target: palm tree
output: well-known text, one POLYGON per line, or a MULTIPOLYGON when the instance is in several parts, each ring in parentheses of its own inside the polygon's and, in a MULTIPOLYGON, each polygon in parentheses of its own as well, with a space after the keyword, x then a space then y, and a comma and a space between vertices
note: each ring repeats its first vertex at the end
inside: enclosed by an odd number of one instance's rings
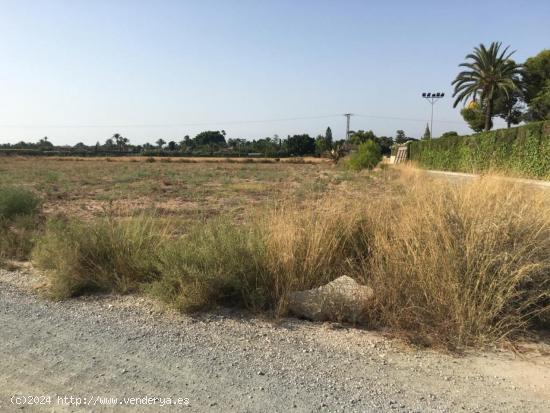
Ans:
POLYGON ((510 59, 514 52, 508 52, 509 46, 500 52, 502 42, 493 42, 488 49, 482 44, 474 48, 474 52, 466 56, 467 61, 458 66, 469 69, 460 72, 452 83, 455 87, 453 97, 456 97, 453 107, 457 106, 460 101, 466 102, 470 97, 475 101, 479 95, 485 116, 485 130, 488 131, 491 127, 491 121, 495 98, 499 95, 509 96, 512 92, 520 89, 519 80, 520 66, 510 59))

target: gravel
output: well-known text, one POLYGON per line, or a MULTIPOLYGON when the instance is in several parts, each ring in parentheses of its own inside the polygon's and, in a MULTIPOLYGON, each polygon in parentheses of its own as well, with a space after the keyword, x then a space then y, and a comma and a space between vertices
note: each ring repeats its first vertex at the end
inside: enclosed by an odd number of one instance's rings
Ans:
POLYGON ((221 309, 194 317, 179 315, 142 296, 90 296, 58 302, 46 300, 33 291, 40 278, 27 269, 13 271, 0 270, 0 411, 158 411, 345 412, 507 411, 537 412, 550 411, 550 357, 537 347, 521 358, 507 351, 478 352, 458 357, 434 351, 413 349, 379 334, 338 324, 308 322, 294 319, 269 320, 245 313, 221 309), (158 397, 156 405, 99 405, 97 397, 158 397), (51 396, 49 405, 14 405, 9 401, 13 395, 51 396), (159 407, 159 402, 168 399, 187 398, 190 404, 159 407), (81 406, 57 403, 58 396, 81 397, 81 406))

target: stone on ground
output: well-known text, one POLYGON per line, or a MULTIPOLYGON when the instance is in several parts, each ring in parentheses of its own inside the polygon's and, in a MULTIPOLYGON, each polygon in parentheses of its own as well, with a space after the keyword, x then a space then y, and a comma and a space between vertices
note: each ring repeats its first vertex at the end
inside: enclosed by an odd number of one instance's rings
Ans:
POLYGON ((345 321, 355 323, 360 323, 364 317, 365 307, 374 294, 372 288, 367 286, 358 284, 355 280, 348 276, 342 276, 329 283, 314 289, 294 292, 289 295, 289 311, 296 316, 316 321, 345 321))

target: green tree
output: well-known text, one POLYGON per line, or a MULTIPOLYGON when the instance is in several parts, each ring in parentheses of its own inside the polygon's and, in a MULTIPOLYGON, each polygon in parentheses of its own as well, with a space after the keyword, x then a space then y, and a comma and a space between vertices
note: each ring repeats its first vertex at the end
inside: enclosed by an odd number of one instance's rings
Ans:
POLYGON ((397 144, 401 144, 406 142, 408 138, 406 136, 405 132, 402 130, 397 130, 396 133, 395 141, 397 144))
POLYGON ((348 167, 354 170, 368 169, 372 169, 380 162, 382 158, 381 149, 379 145, 373 140, 368 140, 365 142, 360 144, 356 152, 351 155, 348 162, 348 167))
POLYGON ((111 138, 114 143, 118 149, 119 151, 123 151, 129 142, 129 140, 118 133, 115 133, 111 138))
POLYGON ((287 150, 290 155, 301 156, 315 153, 315 140, 305 133, 300 135, 294 135, 291 137, 289 136, 286 141, 287 150))
POLYGON ((441 138, 452 137, 457 137, 459 136, 457 132, 455 131, 447 131, 441 135, 441 138))
POLYGON ((532 121, 537 121, 550 119, 550 49, 545 49, 535 56, 527 59, 523 66, 523 72, 524 98, 528 107, 526 119, 532 121))
POLYGON ((171 151, 176 151, 178 148, 178 146, 176 142, 175 141, 171 141, 169 142, 168 143, 168 150, 171 151))
POLYGON ((353 144, 354 145, 359 145, 368 141, 369 140, 376 140, 376 136, 372 130, 367 131, 361 130, 354 132, 350 132, 349 143, 353 144))
POLYGON ((509 46, 501 50, 501 42, 493 42, 488 49, 482 44, 474 48, 474 52, 466 56, 467 61, 458 65, 467 69, 459 73, 452 83, 455 88, 452 96, 456 98, 453 107, 457 106, 461 102, 465 102, 470 98, 477 102, 478 95, 484 115, 484 130, 488 131, 491 127, 495 100, 499 94, 508 96, 514 91, 520 88, 518 77, 521 68, 510 58, 514 52, 508 52, 509 46))
POLYGON ((428 123, 427 122, 425 131, 422 137, 422 140, 427 140, 431 139, 431 134, 428 123))
POLYGON ((157 146, 158 144, 159 149, 162 149, 163 145, 167 144, 166 143, 162 138, 159 138, 156 142, 157 146))
POLYGON ((519 124, 522 120, 524 116, 522 109, 522 95, 521 91, 517 90, 508 95, 502 94, 495 99, 494 110, 494 115, 499 117, 506 121, 507 127, 509 128, 513 125, 519 124))
MULTIPOLYGON (((485 120, 485 115, 483 111, 479 109, 477 105, 472 104, 467 107, 463 108, 460 113, 471 129, 475 132, 480 132, 484 130, 486 126, 485 120)), ((492 120, 490 119, 489 129, 492 128, 492 120)))
POLYGON ((325 134, 325 138, 329 147, 329 149, 332 148, 333 142, 333 138, 332 131, 330 127, 327 127, 325 134))
POLYGON ((194 139, 194 143, 199 146, 206 145, 213 145, 226 146, 225 131, 204 131, 198 134, 194 139))
POLYGON ((39 140, 39 141, 37 145, 40 149, 45 149, 54 147, 53 146, 53 144, 49 141, 47 136, 46 136, 39 140))

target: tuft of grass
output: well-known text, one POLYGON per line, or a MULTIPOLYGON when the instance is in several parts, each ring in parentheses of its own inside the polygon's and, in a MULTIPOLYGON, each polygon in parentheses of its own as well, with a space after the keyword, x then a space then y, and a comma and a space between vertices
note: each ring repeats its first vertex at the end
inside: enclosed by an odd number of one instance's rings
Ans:
POLYGON ((40 218, 39 214, 41 206, 41 200, 33 193, 25 189, 17 187, 2 187, 0 190, 0 260, 11 259, 22 260, 27 258, 33 246, 34 238, 37 232, 40 228, 40 218))
POLYGON ((116 292, 125 293, 137 290, 142 283, 151 282, 160 276, 160 254, 169 238, 167 227, 151 217, 140 216, 127 219, 102 218, 85 224, 77 221, 55 220, 49 222, 45 232, 38 241, 33 253, 33 260, 37 267, 46 270, 50 280, 50 292, 53 298, 65 298, 82 294, 91 291, 116 292))
POLYGON ((376 300, 368 311, 372 325, 389 327, 402 333, 412 341, 423 344, 436 344, 451 348, 467 345, 483 345, 512 337, 530 330, 543 313, 550 311, 550 203, 546 192, 507 183, 501 180, 489 177, 469 182, 453 184, 445 181, 427 180, 417 176, 409 176, 403 193, 398 197, 381 199, 371 205, 366 212, 365 237, 370 250, 366 257, 366 265, 356 274, 374 288, 376 300))
POLYGON ((151 285, 149 291, 153 295, 185 312, 192 312, 219 304, 245 307, 257 309, 266 307, 268 293, 265 282, 266 272, 264 265, 265 247, 261 235, 254 228, 240 227, 221 219, 216 219, 194 228, 162 252, 162 276, 151 285))
POLYGON ((13 219, 17 216, 31 215, 37 213, 41 204, 41 200, 31 191, 18 187, 13 187, 0 187, 0 220, 8 221, 13 219))

